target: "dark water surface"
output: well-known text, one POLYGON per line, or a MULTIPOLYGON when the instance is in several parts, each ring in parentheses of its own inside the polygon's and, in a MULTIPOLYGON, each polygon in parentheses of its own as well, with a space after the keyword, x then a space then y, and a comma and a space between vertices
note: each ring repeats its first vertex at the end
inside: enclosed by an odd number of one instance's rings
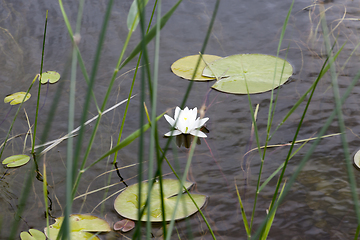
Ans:
MULTIPOLYGON (((248 217, 252 209, 260 162, 257 150, 243 157, 249 147, 251 120, 247 96, 225 94, 213 90, 208 94, 206 116, 210 118, 207 125, 210 131, 208 138, 197 147, 188 179, 197 183, 194 191, 208 195, 209 200, 204 212, 218 239, 247 239, 236 194, 235 181, 240 191, 248 217)), ((353 239, 357 225, 348 180, 344 156, 339 136, 323 139, 277 212, 270 234, 268 239, 353 239)), ((45 12, 49 10, 44 69, 64 72, 71 55, 71 43, 57 1, 32 0, 28 1, 13 0, 0 2, 0 74, 1 80, 0 97, 19 91, 26 91, 35 75, 39 72, 45 12)), ((290 1, 248 1, 224 0, 221 4, 207 48, 206 53, 225 57, 233 54, 244 53, 258 53, 276 55, 277 48, 282 26, 290 6, 290 1)), ((275 127, 318 76, 325 56, 317 2, 301 0, 295 2, 280 54, 283 58, 289 45, 288 60, 294 67, 294 73, 289 82, 281 88, 274 121, 275 127)), ((158 97, 158 114, 180 104, 189 82, 179 78, 170 71, 170 65, 181 57, 196 54, 200 51, 212 13, 215 1, 197 0, 184 0, 161 33, 160 69, 158 97)), ((332 32, 331 39, 339 38, 335 49, 347 42, 337 61, 337 67, 341 94, 359 69, 359 52, 356 48, 360 41, 358 17, 360 8, 360 2, 343 0, 325 4, 328 25, 332 32)), ((101 103, 127 35, 126 19, 131 0, 115 1, 102 53, 95 89, 96 98, 101 103)), ((326 74, 320 82, 301 128, 298 139, 305 139, 316 135, 334 108, 330 77, 326 74)), ((5 240, 17 206, 25 176, 30 170, 29 164, 20 168, 10 170, 5 179, 0 182, 1 236, 5 240)), ((86 66, 90 72, 107 1, 86 1, 82 25, 80 47, 86 66)), ((52 216, 61 216, 65 199, 65 179, 66 141, 45 155, 50 194, 53 204, 52 216)), ((116 140, 124 106, 104 116, 89 159, 89 164, 107 151, 116 140)), ((20 226, 21 232, 33 228, 41 230, 45 227, 44 206, 41 183, 35 179, 20 226)), ((350 151, 354 152, 359 146, 359 86, 355 86, 343 109, 350 151)), ((104 216, 110 224, 121 218, 113 208, 114 196, 105 202, 101 213, 101 206, 95 208, 103 198, 105 192, 101 191, 87 196, 86 201, 78 200, 74 201, 73 211, 104 216)), ((61 81, 65 81, 65 87, 49 137, 51 141, 67 133, 69 75, 64 74, 61 81)), ((199 214, 185 221, 176 222, 176 229, 182 239, 212 239, 199 214), (191 225, 192 235, 188 234, 186 223, 191 225)), ((107 176, 98 176, 112 167, 104 160, 84 174, 78 194, 105 186, 107 176)), ((127 97, 133 73, 119 75, 135 67, 137 62, 133 61, 118 75, 107 108, 127 97)), ((305 105, 302 105, 274 135, 271 144, 286 143, 292 140, 305 105)), ((288 147, 269 148, 262 175, 263 182, 286 159, 288 147)), ((257 121, 262 145, 266 136, 266 125, 270 96, 269 92, 250 96, 253 104, 261 104, 257 121)), ((274 178, 259 195, 254 223, 255 229, 266 215, 276 183, 274 178)), ((190 108, 201 107, 213 82, 195 82, 187 103, 190 108)), ((127 136, 139 127, 139 95, 131 101, 123 136, 127 136)), ((126 166, 137 162, 138 143, 134 142, 119 152, 118 159, 119 166, 126 166)), ((78 124, 86 91, 86 85, 79 69, 76 102, 76 118, 78 124)), ((42 133, 52 99, 58 85, 50 85, 45 105, 40 114, 38 133, 42 133)), ((23 152, 24 139, 23 135, 9 142, 2 158, 23 152)), ((24 112, 21 111, 11 134, 25 134, 28 129, 24 112)), ((311 144, 307 145, 290 162, 286 172, 286 178, 290 177, 311 144)), ((77 2, 64 0, 65 9, 74 28, 77 14, 77 2)), ((32 97, 24 106, 33 125, 37 91, 35 87, 31 91, 32 97)), ((136 182, 137 167, 129 167, 121 172, 130 185, 136 182)), ((16 110, 12 109, 10 116, 0 127, 2 142, 16 110)), ((180 147, 178 153, 181 169, 185 166, 188 150, 180 147)), ((159 133, 166 133, 170 127, 164 118, 159 121, 159 133)), ((141 33, 137 29, 129 45, 129 51, 138 43, 141 33)), ((9 105, 0 103, 1 121, 10 109, 9 105)), ((162 8, 163 13, 172 7, 175 1, 163 1, 162 8)), ((326 134, 339 133, 337 123, 333 122, 326 134)), ((118 185, 109 189, 109 195, 119 191, 124 185, 118 185)), ((153 59, 154 43, 148 45, 150 58, 153 59)), ((92 123, 87 128, 85 139, 89 138, 93 127, 92 123)), ((92 105, 89 114, 89 118, 96 114, 96 107, 92 105)), ((41 104, 45 100, 46 86, 42 90, 41 104)), ((111 183, 118 183, 118 177, 113 173, 111 183)), ((139 80, 135 85, 134 93, 139 93, 139 80)), ((113 237, 127 239, 114 232, 113 237)), ((164 173, 170 173, 169 167, 164 166, 164 173)), ((168 158, 172 161, 174 156, 169 151, 168 158)), ((166 139, 161 139, 161 145, 165 145, 166 139)), ((159 226, 154 225, 154 230, 155 234, 159 226)), ((28 138, 26 147, 31 146, 28 138)), ((173 239, 178 238, 175 230, 173 239)), ((251 148, 257 147, 254 141, 251 148)))

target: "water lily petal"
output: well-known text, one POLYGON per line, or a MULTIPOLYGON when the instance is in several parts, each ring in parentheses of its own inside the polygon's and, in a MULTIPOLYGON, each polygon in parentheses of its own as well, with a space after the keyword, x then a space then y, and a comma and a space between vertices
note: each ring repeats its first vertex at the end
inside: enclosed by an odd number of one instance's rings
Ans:
POLYGON ((176 122, 178 118, 180 113, 182 110, 177 106, 175 110, 174 119, 176 122))
POLYGON ((196 128, 199 128, 203 126, 209 119, 208 117, 200 119, 198 117, 197 122, 196 128))
POLYGON ((175 120, 169 116, 165 114, 164 116, 165 118, 171 126, 174 126, 175 124, 175 120))
POLYGON ((205 138, 208 136, 206 134, 199 130, 194 130, 190 131, 190 134, 194 136, 203 137, 201 138, 205 138))
POLYGON ((195 109, 192 109, 190 115, 192 120, 193 118, 193 121, 195 121, 197 116, 197 107, 193 108, 195 109))
POLYGON ((181 112, 180 117, 176 125, 176 129, 177 129, 183 133, 189 133, 190 130, 188 126, 187 121, 184 121, 182 117, 183 114, 181 112))
POLYGON ((165 135, 165 136, 170 137, 172 133, 173 137, 174 136, 182 134, 182 132, 176 129, 173 131, 167 132, 165 135))

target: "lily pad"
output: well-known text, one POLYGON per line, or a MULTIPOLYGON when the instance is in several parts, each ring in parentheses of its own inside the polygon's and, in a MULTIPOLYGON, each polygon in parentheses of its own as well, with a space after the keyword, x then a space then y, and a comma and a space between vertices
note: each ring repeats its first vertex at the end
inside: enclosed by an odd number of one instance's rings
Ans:
MULTIPOLYGON (((125 218, 134 220, 138 220, 138 216, 139 184, 135 184, 130 186, 120 194, 118 196, 115 200, 114 206, 116 211, 125 218)), ((170 179, 163 179, 163 191, 165 210, 165 220, 170 221, 174 212, 177 199, 177 195, 179 190, 180 184, 178 180, 170 179)), ((150 214, 150 222, 161 222, 162 220, 160 186, 160 182, 155 182, 151 192, 150 202, 151 200, 150 213, 148 213, 146 209, 140 221, 147 221, 147 215, 150 214)), ((187 194, 182 194, 180 201, 175 214, 175 220, 182 219, 187 217, 197 212, 198 210, 190 198, 187 194)), ((141 182, 141 207, 144 207, 146 202, 148 187, 148 182, 141 182)), ((198 194, 190 194, 200 208, 205 204, 207 196, 198 194)), ((194 183, 188 182, 183 183, 188 190, 194 183)))
POLYGON ((279 86, 285 83, 292 74, 293 73, 293 69, 290 63, 280 58, 269 55, 257 54, 240 54, 222 58, 211 63, 203 70, 203 76, 221 78, 211 87, 224 92, 236 94, 247 94, 246 82, 250 94, 266 92, 279 86), (274 72, 276 68, 276 74, 274 80, 274 72))
MULTIPOLYGON (((95 216, 83 214, 71 214, 70 217, 71 239, 81 240, 90 239, 88 238, 95 239, 100 239, 91 233, 89 232, 107 232, 111 231, 109 224, 104 220, 95 216)), ((61 225, 63 221, 64 217, 60 217, 55 219, 55 223, 49 226, 49 232, 45 227, 44 231, 47 237, 52 240, 55 240, 60 230, 61 225)))
MULTIPOLYGON (((4 99, 4 103, 10 103, 10 105, 14 105, 19 104, 23 101, 24 97, 26 94, 26 92, 17 92, 15 93, 14 93, 5 97, 4 99)), ((31 96, 31 95, 32 94, 28 93, 24 101, 24 102, 28 100, 31 96)))
POLYGON ((360 150, 359 150, 355 153, 354 158, 354 163, 359 170, 360 168, 360 150))
POLYGON ((54 71, 46 71, 48 72, 43 72, 41 75, 41 84, 45 84, 49 82, 50 83, 52 84, 57 82, 60 78, 60 74, 58 72, 54 71))
POLYGON ((36 229, 30 229, 29 232, 21 232, 20 235, 21 240, 46 240, 46 237, 43 232, 40 231, 36 229))
POLYGON ((2 164, 6 164, 6 166, 10 168, 13 167, 18 167, 26 164, 30 159, 30 157, 26 155, 14 155, 7 158, 2 161, 2 164))
POLYGON ((135 223, 131 220, 127 219, 124 219, 115 223, 113 228, 114 228, 115 231, 119 231, 119 230, 123 232, 127 232, 131 230, 135 227, 135 223))
MULTIPOLYGON (((173 73, 182 78, 186 79, 191 80, 193 74, 199 57, 199 55, 190 55, 192 56, 187 56, 180 59, 176 61, 171 65, 171 69, 173 73)), ((217 79, 214 77, 210 77, 202 76, 202 73, 206 65, 203 59, 205 59, 205 60, 208 64, 216 60, 221 59, 219 56, 203 54, 202 56, 203 58, 200 63, 194 78, 195 81, 208 81, 217 79)))

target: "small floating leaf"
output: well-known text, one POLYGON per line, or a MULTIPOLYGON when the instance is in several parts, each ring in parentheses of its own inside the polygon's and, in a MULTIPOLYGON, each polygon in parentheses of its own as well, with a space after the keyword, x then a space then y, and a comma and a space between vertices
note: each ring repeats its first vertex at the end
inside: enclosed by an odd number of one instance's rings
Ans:
POLYGON ((359 170, 360 168, 360 149, 359 152, 358 150, 354 156, 354 163, 359 170))
POLYGON ((119 221, 114 224, 114 230, 117 231, 127 232, 131 230, 135 227, 135 223, 131 220, 127 219, 122 219, 124 220, 119 221))
POLYGON ((258 54, 239 54, 223 58, 210 63, 203 71, 203 75, 209 77, 222 77, 211 87, 221 91, 236 94, 247 94, 246 82, 250 94, 265 92, 275 88, 285 83, 292 74, 293 73, 293 69, 290 63, 280 58, 268 55, 258 54), (275 65, 276 67, 276 74, 274 78, 275 65))
POLYGON ((3 160, 2 164, 6 164, 8 168, 13 167, 18 167, 26 164, 30 159, 30 157, 26 155, 13 155, 3 160))
POLYGON ((21 232, 20 236, 21 240, 46 240, 46 236, 40 231, 36 229, 30 229, 29 232, 21 232))
MULTIPOLYGON (((4 103, 6 103, 10 102, 10 105, 14 105, 19 104, 23 101, 24 97, 26 94, 26 92, 18 92, 14 93, 5 97, 4 99, 4 103)), ((31 95, 32 94, 28 93, 24 101, 24 102, 28 100, 31 96, 31 95)))
MULTIPOLYGON (((95 239, 99 239, 98 237, 88 232, 107 232, 111 231, 109 224, 104 220, 100 218, 91 215, 81 214, 71 214, 70 217, 71 239, 81 240, 90 239, 88 238, 95 239)), ((44 231, 47 237, 52 240, 56 239, 63 221, 64 217, 60 217, 55 219, 55 223, 49 226, 49 232, 45 227, 44 231)))
MULTIPOLYGON (((134 220, 138 220, 138 203, 139 198, 138 194, 139 188, 139 184, 135 184, 130 186, 120 194, 119 194, 114 203, 115 210, 123 217, 134 220)), ((163 179, 163 192, 165 209, 166 221, 170 221, 174 212, 180 185, 178 180, 170 179, 163 179)), ((141 221, 147 221, 147 215, 150 215, 150 222, 158 222, 162 221, 160 186, 160 182, 155 182, 152 189, 150 197, 151 204, 150 207, 150 213, 145 210, 141 221)), ((197 212, 198 210, 190 198, 187 194, 182 194, 180 201, 175 213, 175 220, 182 219, 187 217, 197 212)), ((140 206, 143 207, 146 201, 148 188, 148 182, 141 182, 141 202, 140 206)), ((206 203, 206 196, 199 194, 190 194, 200 208, 206 203)), ((184 185, 188 189, 194 184, 190 182, 185 182, 184 185)))
POLYGON ((49 82, 49 83, 53 84, 51 83, 56 83, 60 78, 60 74, 58 72, 54 71, 46 71, 48 72, 43 72, 41 75, 41 84, 45 84, 49 82))
MULTIPOLYGON (((174 74, 185 79, 191 80, 193 74, 199 57, 199 55, 190 55, 192 56, 187 56, 180 59, 174 62, 171 66, 171 70, 172 70, 174 74)), ((203 54, 202 56, 203 58, 200 63, 194 78, 194 80, 199 81, 208 81, 213 80, 216 78, 214 77, 210 77, 202 76, 202 73, 206 65, 203 59, 209 64, 209 63, 222 58, 218 56, 203 54)))
MULTIPOLYGON (((128 15, 127 22, 127 26, 129 31, 135 31, 136 28, 139 22, 138 4, 138 0, 134 0, 130 8, 128 15)), ((144 2, 144 6, 146 6, 149 0, 143 0, 144 2)))

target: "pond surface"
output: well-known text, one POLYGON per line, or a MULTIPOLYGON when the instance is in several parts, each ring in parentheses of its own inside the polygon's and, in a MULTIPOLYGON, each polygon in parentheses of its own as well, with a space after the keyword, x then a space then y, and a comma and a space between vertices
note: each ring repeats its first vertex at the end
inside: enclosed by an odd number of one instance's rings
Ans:
MULTIPOLYGON (((235 183, 238 187, 249 218, 252 208, 260 164, 259 155, 256 150, 244 156, 248 149, 255 148, 257 143, 251 141, 251 119, 247 95, 232 95, 208 90, 213 82, 195 82, 186 106, 200 108, 205 101, 207 106, 206 115, 209 119, 207 126, 210 131, 207 139, 197 146, 188 179, 197 183, 194 191, 210 196, 204 212, 218 239, 247 239, 236 194, 235 183)), ((357 225, 348 180, 344 156, 339 135, 323 139, 278 210, 268 239, 353 239, 357 225)), ((71 55, 71 43, 57 1, 21 0, 0 2, 1 89, 0 97, 19 91, 26 91, 35 75, 39 72, 45 14, 49 9, 44 70, 55 70, 61 73, 65 85, 49 136, 50 140, 63 136, 67 131, 67 125, 69 77, 65 71, 71 55)), ((258 53, 276 55, 281 29, 290 5, 289 1, 248 1, 222 0, 206 52, 223 57, 240 53, 258 53)), ((285 115, 316 79, 326 56, 321 32, 318 1, 313 2, 301 0, 295 2, 279 56, 284 58, 289 45, 287 58, 294 68, 294 73, 289 82, 281 87, 275 114, 273 126, 277 126, 285 115)), ((179 58, 196 54, 200 51, 212 13, 215 1, 199 0, 184 0, 161 33, 160 70, 158 96, 158 113, 180 105, 189 82, 174 75, 170 70, 170 65, 179 58)), ((337 61, 337 69, 342 94, 358 70, 359 52, 356 48, 360 41, 358 17, 360 8, 359 1, 339 0, 324 4, 332 42, 337 37, 336 50, 347 41, 337 61)), ((101 57, 101 62, 96 80, 95 95, 101 104, 127 34, 126 19, 132 0, 115 1, 101 57)), ((320 81, 297 139, 306 139, 316 135, 334 108, 330 77, 327 73, 320 81)), ((5 240, 19 200, 24 178, 31 168, 29 164, 20 168, 10 170, 0 184, 1 238, 5 240)), ((45 155, 40 164, 46 161, 50 196, 53 202, 52 216, 57 217, 62 215, 65 198, 65 179, 66 141, 45 155)), ((85 5, 82 26, 80 47, 85 64, 90 72, 107 2, 89 0, 85 5)), ((107 151, 116 141, 124 107, 120 107, 104 116, 89 159, 89 164, 107 151)), ((34 180, 19 230, 25 231, 32 227, 41 230, 46 226, 41 182, 34 180)), ((347 129, 346 133, 351 152, 355 152, 359 146, 360 120, 359 115, 360 87, 356 86, 344 106, 343 113, 347 129)), ((90 195, 84 200, 74 200, 73 213, 90 213, 104 217, 110 224, 121 219, 113 207, 114 196, 105 201, 104 206, 97 206, 103 198, 104 190, 90 195)), ((212 239, 200 215, 194 215, 186 221, 177 222, 173 237, 177 239, 177 232, 182 239, 212 239), (191 226, 191 234, 186 230, 189 222, 191 226)), ((112 167, 104 160, 85 173, 78 191, 78 195, 103 187, 107 184, 108 175, 100 176, 112 167)), ((137 65, 135 59, 118 75, 107 108, 126 98, 129 92, 133 72, 119 76, 137 65)), ((9 142, 2 157, 23 153, 24 135, 29 128, 22 110, 10 135, 23 134, 9 142)), ((305 105, 303 104, 274 135, 270 144, 286 143, 292 140, 305 105)), ((253 105, 260 104, 257 120, 262 145, 265 139, 270 92, 250 96, 253 105)), ((288 146, 268 149, 262 176, 263 181, 278 168, 287 156, 288 146)), ((276 183, 275 177, 259 195, 254 223, 255 229, 266 215, 276 183)), ((139 127, 139 113, 140 99, 137 95, 131 102, 123 136, 127 136, 139 127)), ((122 167, 137 163, 138 142, 134 142, 119 152, 118 165, 122 167)), ((46 102, 40 113, 39 134, 45 123, 57 85, 50 85, 45 100, 46 86, 41 91, 41 103, 46 102)), ((78 124, 86 92, 86 84, 79 69, 76 98, 76 118, 78 124)), ((33 96, 24 106, 32 125, 34 121, 37 91, 35 87, 30 91, 33 96)), ((286 173, 286 179, 290 177, 311 144, 307 145, 289 163, 286 173)), ((65 9, 74 28, 78 7, 74 1, 64 1, 65 9)), ((122 175, 128 184, 136 183, 137 166, 122 170, 122 175)), ((12 109, 10 116, 0 127, 2 142, 17 110, 12 109)), ((188 150, 182 147, 178 151, 180 170, 185 166, 188 150)), ((137 29, 129 45, 127 55, 138 42, 141 34, 137 29)), ((166 133, 170 127, 164 118, 159 123, 159 133, 166 133)), ((162 10, 164 14, 176 1, 163 1, 162 10)), ((339 133, 338 125, 335 121, 328 130, 327 134, 339 133)), ((122 183, 110 188, 108 195, 115 193, 124 187, 122 183)), ((11 107, 6 104, 0 104, 2 119, 11 107)), ((118 233, 112 233, 109 239, 127 239, 118 233)), ((148 46, 150 58, 153 59, 154 45, 152 41, 148 46)), ((96 108, 92 104, 88 117, 96 116, 96 108)), ((85 139, 90 137, 93 123, 87 127, 85 139)), ((117 174, 112 174, 111 183, 118 183, 117 174)), ((164 166, 164 173, 173 178, 168 167, 164 166)), ((170 161, 176 162, 170 150, 167 157, 170 161)), ((139 93, 139 80, 135 85, 134 93, 139 93)), ((157 236, 159 226, 155 225, 153 233, 157 236)), ((161 139, 162 147, 167 139, 161 139)))

